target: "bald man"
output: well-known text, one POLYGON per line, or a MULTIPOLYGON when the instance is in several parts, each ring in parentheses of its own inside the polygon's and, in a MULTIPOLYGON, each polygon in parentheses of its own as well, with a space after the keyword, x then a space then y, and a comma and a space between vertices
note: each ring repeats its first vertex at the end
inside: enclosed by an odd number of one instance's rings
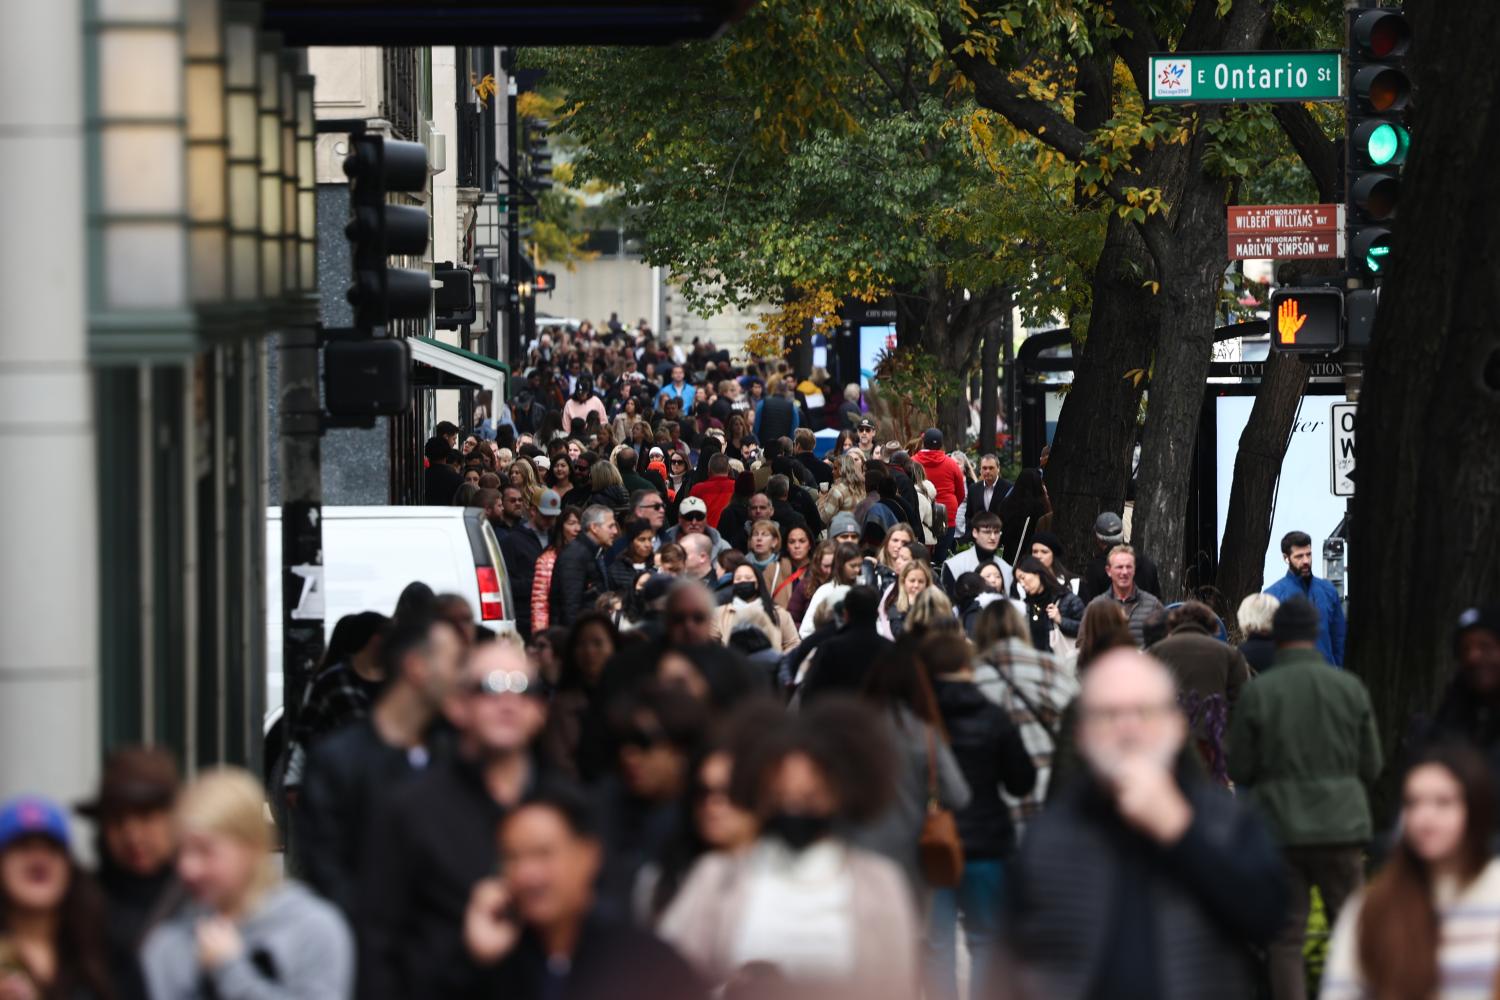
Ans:
POLYGON ((1080 1000, 1097 996, 1170 1000, 1252 997, 1254 982, 1246 965, 1247 945, 1269 942, 1283 920, 1284 878, 1274 845, 1261 822, 1182 758, 1188 726, 1177 704, 1173 679, 1162 663, 1136 650, 1117 650, 1094 662, 1085 676, 1078 706, 1077 747, 1088 769, 1030 828, 1014 870, 1013 955, 1031 995, 1080 1000))

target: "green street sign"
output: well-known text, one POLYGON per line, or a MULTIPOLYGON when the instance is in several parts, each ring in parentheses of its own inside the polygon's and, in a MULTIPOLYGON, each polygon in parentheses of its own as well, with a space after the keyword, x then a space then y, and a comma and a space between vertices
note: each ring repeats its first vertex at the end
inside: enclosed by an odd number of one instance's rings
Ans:
POLYGON ((1342 54, 1337 51, 1286 51, 1282 52, 1213 53, 1202 52, 1153 54, 1149 56, 1150 88, 1149 101, 1186 104, 1264 101, 1271 102, 1336 101, 1343 100, 1342 54))

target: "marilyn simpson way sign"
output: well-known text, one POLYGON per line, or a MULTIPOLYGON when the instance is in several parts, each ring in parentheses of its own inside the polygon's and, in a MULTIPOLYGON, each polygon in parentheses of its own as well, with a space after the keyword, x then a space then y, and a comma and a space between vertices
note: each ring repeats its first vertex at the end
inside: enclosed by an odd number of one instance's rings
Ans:
POLYGON ((1268 101, 1291 102, 1342 100, 1343 78, 1340 53, 1336 51, 1285 51, 1281 52, 1152 54, 1149 58, 1150 82, 1149 99, 1154 102, 1194 103, 1268 101))

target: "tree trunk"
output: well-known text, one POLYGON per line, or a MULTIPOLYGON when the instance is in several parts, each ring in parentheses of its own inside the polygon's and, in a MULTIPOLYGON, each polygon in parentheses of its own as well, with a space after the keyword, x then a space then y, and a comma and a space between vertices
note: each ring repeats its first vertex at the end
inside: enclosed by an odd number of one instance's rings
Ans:
POLYGON ((1384 286, 1360 403, 1356 447, 1358 475, 1350 547, 1351 627, 1346 663, 1363 677, 1372 696, 1388 754, 1413 713, 1427 710, 1452 666, 1452 628, 1459 610, 1500 595, 1500 362, 1500 332, 1493 312, 1500 297, 1500 202, 1493 197, 1494 165, 1500 161, 1500 62, 1492 57, 1500 38, 1500 4, 1416 4, 1416 70, 1423 96, 1413 121, 1413 155, 1402 181, 1403 204, 1395 231, 1394 264, 1384 286))
POLYGON ((1112 216, 1104 247, 1093 277, 1093 304, 1086 341, 1074 343, 1074 371, 1054 435, 1045 481, 1054 507, 1054 528, 1075 570, 1093 553, 1093 520, 1102 510, 1122 511, 1135 441, 1141 389, 1150 361, 1156 303, 1140 277, 1149 257, 1135 226, 1112 216))
POLYGON ((1307 367, 1299 355, 1273 351, 1269 358, 1247 423, 1239 439, 1216 584, 1229 614, 1234 614, 1242 598, 1263 588, 1264 555, 1268 548, 1280 473, 1300 401, 1308 380, 1307 367))
POLYGON ((942 369, 957 378, 956 388, 939 399, 920 401, 936 415, 935 425, 943 432, 946 447, 950 449, 962 446, 966 439, 969 420, 968 402, 962 384, 976 364, 983 332, 998 316, 1006 297, 998 290, 966 297, 963 289, 949 287, 945 273, 934 272, 928 276, 924 297, 914 300, 910 298, 900 305, 902 320, 897 327, 902 346, 926 351, 936 358, 942 369))
POLYGON ((1209 138, 1206 130, 1197 131, 1172 200, 1174 247, 1169 267, 1163 274, 1154 366, 1149 388, 1131 538, 1133 544, 1153 558, 1159 570, 1163 602, 1180 597, 1185 569, 1185 530, 1196 440, 1213 344, 1218 299, 1226 263, 1226 187, 1224 181, 1207 176, 1202 169, 1202 148, 1209 138))

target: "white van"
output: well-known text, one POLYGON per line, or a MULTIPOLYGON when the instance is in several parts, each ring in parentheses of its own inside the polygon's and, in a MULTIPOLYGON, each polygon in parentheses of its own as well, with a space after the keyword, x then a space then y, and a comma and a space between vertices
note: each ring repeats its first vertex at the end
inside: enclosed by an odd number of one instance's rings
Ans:
MULTIPOLYGON (((390 616, 402 591, 415 580, 426 584, 436 593, 457 593, 468 600, 476 621, 502 632, 514 619, 511 590, 496 538, 480 508, 440 506, 324 506, 322 512, 325 641, 343 615, 371 610, 390 616)), ((281 508, 273 507, 267 510, 267 725, 280 715, 283 695, 282 638, 281 508)))

